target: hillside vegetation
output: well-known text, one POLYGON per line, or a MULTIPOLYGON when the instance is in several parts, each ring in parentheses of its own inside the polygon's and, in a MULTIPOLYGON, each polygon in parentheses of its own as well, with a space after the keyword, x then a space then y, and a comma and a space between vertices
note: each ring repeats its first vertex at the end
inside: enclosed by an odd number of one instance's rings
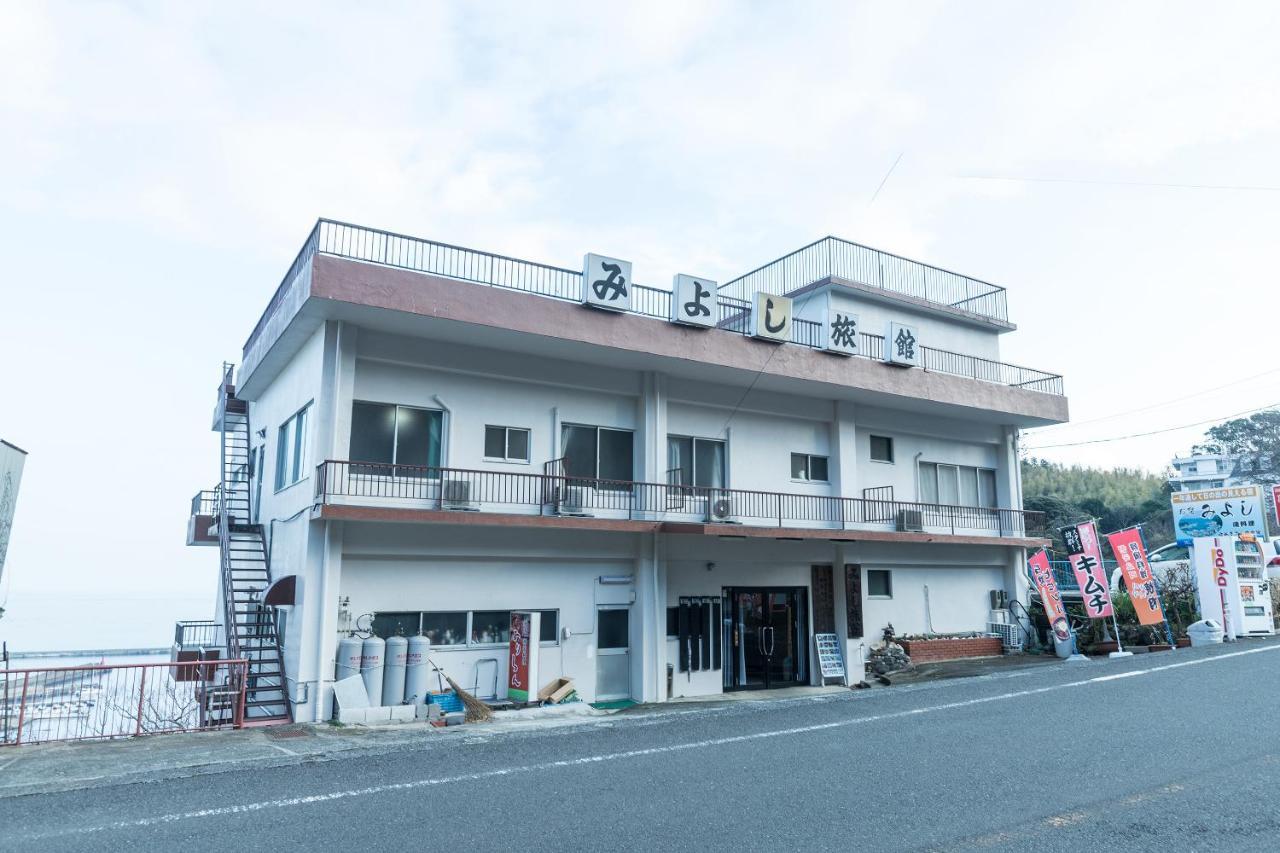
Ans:
POLYGON ((1046 513, 1056 551, 1063 548, 1057 528, 1092 518, 1098 519, 1099 533, 1113 532, 1136 524, 1142 524, 1148 548, 1155 549, 1174 540, 1168 485, 1164 478, 1140 470, 1126 469, 1105 470, 1063 465, 1033 458, 1022 461, 1024 508, 1046 513))

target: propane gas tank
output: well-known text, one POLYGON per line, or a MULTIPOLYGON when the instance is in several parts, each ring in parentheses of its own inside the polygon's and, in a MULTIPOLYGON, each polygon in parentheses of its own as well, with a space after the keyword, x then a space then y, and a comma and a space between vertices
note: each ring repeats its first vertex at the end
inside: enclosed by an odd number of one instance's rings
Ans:
POLYGON ((408 638, 406 668, 405 701, 411 704, 424 704, 429 686, 428 657, 431 645, 429 639, 421 635, 408 638))
POLYGON ((362 646, 361 667, 361 675, 364 682, 371 706, 375 706, 381 701, 384 671, 385 641, 375 635, 364 639, 362 646))
POLYGON ((361 669, 362 647, 361 640, 353 636, 348 636, 341 639, 338 645, 335 677, 337 681, 359 674, 361 669))
POLYGON ((380 703, 384 706, 400 705, 404 699, 406 679, 406 665, 408 641, 402 636, 391 636, 385 643, 385 661, 383 686, 380 703))

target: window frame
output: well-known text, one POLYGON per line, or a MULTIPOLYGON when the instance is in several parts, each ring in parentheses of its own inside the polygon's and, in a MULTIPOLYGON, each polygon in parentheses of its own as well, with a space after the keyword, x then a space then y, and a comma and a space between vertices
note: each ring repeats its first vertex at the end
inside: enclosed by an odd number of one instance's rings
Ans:
POLYGON ((952 506, 993 511, 999 509, 999 482, 997 469, 980 466, 922 460, 917 463, 917 495, 919 502, 937 506, 952 506), (953 503, 943 500, 940 471, 945 468, 955 472, 957 496, 957 502, 953 503), (962 498, 963 482, 962 472, 973 472, 977 485, 977 503, 972 505, 964 503, 962 498), (929 501, 924 478, 924 473, 932 473, 933 499, 929 501), (983 504, 984 485, 991 485, 991 506, 983 504), (984 472, 990 474, 989 478, 984 478, 984 472))
MULTIPOLYGON (((387 461, 349 459, 353 469, 358 470, 358 465, 385 465, 391 468, 390 477, 403 476, 398 469, 402 468, 411 469, 426 468, 428 476, 422 479, 433 482, 440 480, 440 470, 446 467, 445 461, 448 410, 443 409, 371 400, 352 399, 352 412, 358 404, 375 406, 392 407, 396 413, 392 426, 392 459, 387 461), (436 456, 438 464, 423 466, 399 462, 399 415, 402 408, 440 416, 439 438, 436 456)), ((348 456, 351 456, 351 437, 348 437, 348 456)), ((428 461, 431 454, 428 446, 428 461)))
POLYGON ((830 485, 830 459, 829 455, 799 452, 790 452, 790 466, 791 482, 825 485, 830 485), (814 459, 821 459, 827 470, 827 478, 819 479, 815 478, 812 471, 814 459), (795 469, 795 462, 797 457, 804 457, 804 468, 805 476, 801 478, 796 476, 795 469))
POLYGON ((893 600, 893 587, 892 570, 888 569, 871 569, 866 569, 867 574, 866 587, 868 600, 893 600), (887 592, 886 594, 871 593, 871 578, 873 574, 884 575, 887 592))
POLYGON ((868 455, 869 461, 884 464, 895 465, 896 455, 896 451, 894 439, 890 436, 872 434, 868 434, 868 455), (877 439, 887 442, 888 452, 888 459, 883 459, 877 458, 875 454, 875 443, 877 439))
POLYGON ((590 485, 590 487, 609 491, 626 491, 602 483, 626 483, 630 484, 635 482, 635 430, 574 422, 562 421, 560 425, 560 436, 559 453, 562 461, 564 457, 566 442, 565 430, 569 428, 576 428, 593 430, 595 437, 594 462, 594 473, 590 476, 572 475, 567 470, 563 473, 567 479, 590 485), (624 433, 630 437, 631 447, 631 457, 629 461, 630 477, 622 481, 600 477, 601 463, 601 434, 605 431, 624 433))
POLYGON ((561 621, 559 608, 513 608, 487 607, 461 610, 402 611, 377 611, 373 614, 375 618, 383 613, 401 615, 417 612, 418 616, 419 633, 424 631, 425 617, 429 615, 452 615, 465 614, 464 642, 438 646, 433 640, 431 650, 445 652, 501 649, 509 647, 509 640, 487 643, 471 640, 475 627, 475 614, 480 613, 512 612, 516 611, 541 613, 545 619, 546 614, 554 614, 555 619, 554 640, 539 639, 539 646, 544 647, 555 647, 560 645, 561 621))
POLYGON ((308 459, 310 448, 309 432, 308 428, 310 420, 309 412, 314 402, 313 399, 297 410, 277 427, 274 492, 279 493, 309 478, 308 459), (288 467, 292 469, 293 479, 286 479, 288 467))
POLYGON ((671 447, 671 441, 689 441, 690 465, 692 483, 667 484, 694 490, 704 495, 714 490, 723 491, 729 488, 728 466, 729 458, 728 443, 727 439, 713 439, 674 433, 668 433, 667 454, 667 466, 670 471, 671 447), (723 464, 721 468, 722 479, 720 484, 707 486, 698 485, 698 442, 720 445, 723 449, 723 464))
POLYGON ((532 434, 531 428, 501 425, 497 424, 486 424, 485 428, 483 461, 513 464, 522 464, 527 465, 531 464, 532 434), (489 455, 487 451, 489 430, 501 430, 503 435, 504 456, 498 457, 489 455), (524 432, 526 439, 526 454, 523 458, 511 456, 511 444, 510 440, 512 432, 524 432))

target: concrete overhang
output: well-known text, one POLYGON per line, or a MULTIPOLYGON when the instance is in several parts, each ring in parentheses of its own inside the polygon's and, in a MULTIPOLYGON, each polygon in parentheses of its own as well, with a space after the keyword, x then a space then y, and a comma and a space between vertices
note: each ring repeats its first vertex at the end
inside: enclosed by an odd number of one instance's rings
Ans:
POLYGON ((896 367, 865 358, 846 358, 798 345, 769 343, 723 330, 696 329, 638 315, 602 311, 532 294, 319 254, 289 288, 265 330, 246 347, 237 395, 252 401, 324 321, 337 320, 397 334, 636 371, 652 371, 713 383, 830 399, 1027 428, 1065 422, 1069 417, 1066 397, 950 375, 896 367))
POLYGON ((322 504, 312 508, 311 518, 315 520, 358 522, 445 524, 472 527, 506 527, 601 531, 625 533, 661 533, 675 535, 804 541, 871 542, 990 546, 1029 548, 1047 547, 1050 540, 1032 537, 1011 537, 839 529, 821 529, 725 524, 710 524, 547 515, 533 515, 367 506, 322 504))

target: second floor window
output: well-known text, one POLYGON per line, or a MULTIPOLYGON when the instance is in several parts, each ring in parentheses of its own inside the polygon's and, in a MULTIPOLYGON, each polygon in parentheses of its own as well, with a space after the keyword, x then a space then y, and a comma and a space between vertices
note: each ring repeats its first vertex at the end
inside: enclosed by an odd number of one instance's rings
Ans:
POLYGON ((725 441, 676 436, 668 436, 668 482, 674 485, 724 489, 726 485, 726 445, 725 441))
POLYGON ((824 456, 798 453, 791 453, 791 471, 793 480, 817 482, 829 482, 828 458, 824 456))
POLYGON ((628 482, 633 480, 633 435, 631 431, 592 426, 565 424, 562 428, 561 440, 564 476, 576 478, 628 482))
POLYGON ((485 427, 484 455, 486 459, 513 462, 529 462, 530 433, 529 429, 489 425, 485 427))
POLYGON ((995 471, 991 469, 927 462, 922 462, 919 467, 920 487, 920 500, 925 503, 992 508, 997 506, 995 471))
POLYGON ((308 442, 307 437, 308 418, 310 403, 279 427, 277 439, 277 466, 275 488, 279 490, 298 482, 306 475, 308 442))
MULTIPOLYGON (((350 454, 351 461, 407 467, 395 469, 394 473, 406 476, 425 473, 422 469, 436 469, 440 466, 443 428, 443 415, 441 411, 388 404, 364 402, 354 402, 352 412, 350 454)), ((391 474, 390 469, 370 467, 368 474, 391 474)))

